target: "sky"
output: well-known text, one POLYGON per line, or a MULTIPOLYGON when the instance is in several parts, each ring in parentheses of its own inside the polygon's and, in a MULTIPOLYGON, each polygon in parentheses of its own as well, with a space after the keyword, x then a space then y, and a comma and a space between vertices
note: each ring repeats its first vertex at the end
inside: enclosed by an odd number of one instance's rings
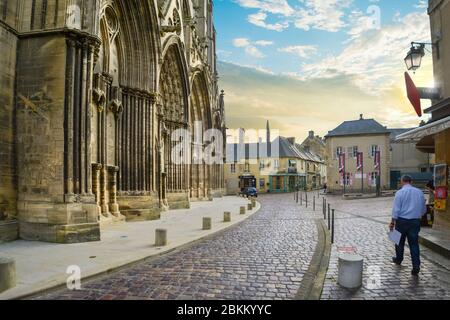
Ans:
MULTIPOLYGON (((406 96, 404 77, 405 68, 404 60, 412 41, 430 42, 430 31, 426 0, 214 0, 215 25, 217 32, 217 50, 220 88, 225 90, 227 126, 232 129, 243 128, 263 129, 269 119, 272 128, 279 130, 282 135, 304 139, 311 129, 322 136, 345 120, 357 120, 362 113, 365 118, 373 118, 389 128, 405 128, 414 127, 429 116, 418 118, 406 96)), ((421 68, 411 75, 417 86, 428 87, 433 86, 432 57, 430 52, 426 52, 421 68)), ((425 108, 430 101, 422 101, 425 108)))

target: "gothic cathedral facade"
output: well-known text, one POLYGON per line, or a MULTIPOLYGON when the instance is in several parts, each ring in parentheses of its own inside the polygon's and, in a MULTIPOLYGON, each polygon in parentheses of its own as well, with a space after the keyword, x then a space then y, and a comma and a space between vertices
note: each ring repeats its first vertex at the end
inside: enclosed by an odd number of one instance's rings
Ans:
MULTIPOLYGON (((203 140, 203 132, 213 128, 225 137, 224 96, 218 89, 216 63, 216 34, 213 22, 213 0, 0 0, 0 221, 18 221, 19 236, 23 239, 62 243, 93 241, 100 240, 102 226, 114 222, 158 219, 166 209, 189 208, 191 201, 207 201, 224 194, 224 168, 221 162, 208 163, 198 159, 199 149, 201 155, 211 141, 203 140), (182 157, 197 157, 194 161, 174 161, 176 143, 188 138, 184 134, 173 140, 175 131, 193 132, 189 146, 192 150, 185 151, 182 157)), ((223 149, 213 151, 220 155, 225 153, 223 149)))

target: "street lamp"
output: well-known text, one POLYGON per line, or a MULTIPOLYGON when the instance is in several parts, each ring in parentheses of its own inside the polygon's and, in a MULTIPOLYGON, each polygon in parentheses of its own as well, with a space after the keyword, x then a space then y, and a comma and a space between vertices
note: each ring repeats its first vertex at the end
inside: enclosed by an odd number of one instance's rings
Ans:
POLYGON ((405 63, 407 67, 408 70, 412 70, 414 71, 420 68, 422 59, 424 57, 425 53, 425 44, 423 43, 418 43, 412 42, 410 51, 408 53, 405 59, 405 63))

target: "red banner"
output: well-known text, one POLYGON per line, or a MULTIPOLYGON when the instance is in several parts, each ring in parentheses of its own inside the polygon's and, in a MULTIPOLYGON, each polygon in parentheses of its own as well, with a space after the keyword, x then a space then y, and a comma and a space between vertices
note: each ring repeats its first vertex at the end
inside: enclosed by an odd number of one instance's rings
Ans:
POLYGON ((374 163, 375 169, 380 170, 381 160, 381 151, 377 151, 375 152, 374 163))
POLYGON ((357 155, 357 171, 361 171, 363 168, 363 152, 358 152, 357 155))
POLYGON ((342 173, 344 172, 345 168, 345 153, 343 153, 339 155, 339 172, 342 173))

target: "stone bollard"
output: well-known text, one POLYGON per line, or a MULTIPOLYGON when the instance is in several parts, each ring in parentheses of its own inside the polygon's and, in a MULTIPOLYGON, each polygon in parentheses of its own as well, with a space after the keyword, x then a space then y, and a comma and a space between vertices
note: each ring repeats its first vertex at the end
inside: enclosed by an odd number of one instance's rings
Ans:
POLYGON ((204 217, 203 220, 203 230, 211 230, 212 228, 212 219, 209 217, 204 217))
POLYGON ((252 207, 255 208, 256 206, 256 200, 257 199, 253 198, 251 200, 252 207))
POLYGON ((155 246, 159 247, 166 246, 167 244, 167 230, 163 229, 156 229, 155 236, 155 246))
POLYGON ((10 258, 0 257, 0 293, 12 288, 16 286, 16 273, 15 260, 10 258))
POLYGON ((231 222, 231 213, 229 212, 224 212, 224 222, 231 222))
POLYGON ((253 207, 251 203, 249 203, 247 207, 247 210, 250 211, 254 208, 253 207))
POLYGON ((363 257, 355 254, 340 254, 338 260, 338 283, 343 287, 349 289, 354 289, 358 288, 362 286, 363 268, 363 257))
POLYGON ((240 209, 240 213, 241 215, 245 215, 246 213, 246 208, 243 206, 241 206, 240 209))

